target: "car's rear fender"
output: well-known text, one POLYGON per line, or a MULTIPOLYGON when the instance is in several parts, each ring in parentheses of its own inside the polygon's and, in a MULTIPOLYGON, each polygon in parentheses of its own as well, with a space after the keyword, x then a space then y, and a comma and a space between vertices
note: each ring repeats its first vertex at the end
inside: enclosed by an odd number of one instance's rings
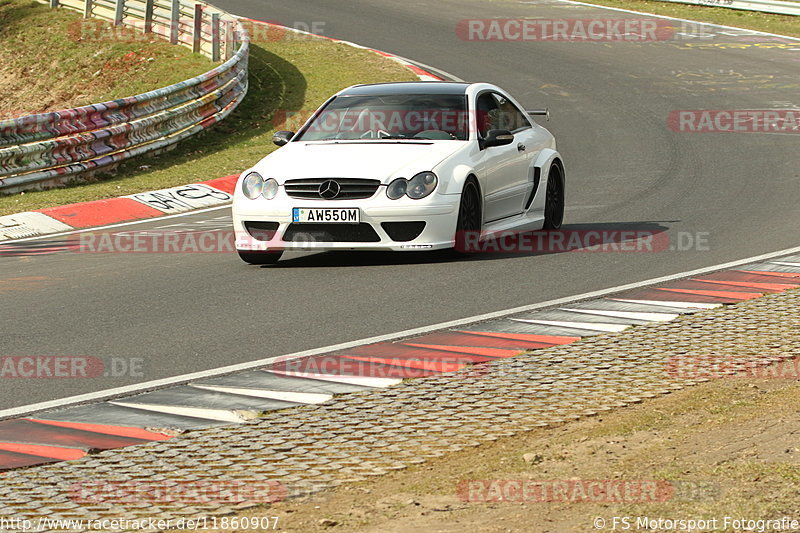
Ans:
POLYGON ((533 201, 529 210, 534 213, 543 215, 546 197, 547 183, 552 165, 557 164, 560 166, 562 179, 563 181, 562 185, 566 188, 566 175, 562 157, 558 151, 548 148, 541 151, 532 165, 536 170, 538 168, 540 177, 533 201))

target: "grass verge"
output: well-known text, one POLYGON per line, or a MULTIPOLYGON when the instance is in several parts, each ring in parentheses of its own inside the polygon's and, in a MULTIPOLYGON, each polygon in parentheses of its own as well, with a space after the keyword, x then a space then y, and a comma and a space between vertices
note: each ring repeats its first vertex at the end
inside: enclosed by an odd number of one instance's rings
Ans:
POLYGON ((75 107, 133 95, 166 86, 193 77, 214 67, 210 60, 183 47, 174 46, 155 38, 145 40, 141 34, 121 29, 112 40, 112 24, 98 20, 85 20, 76 12, 64 9, 51 9, 46 5, 28 0, 0 0, 0 119, 75 107))
POLYGON ((587 0, 586 3, 606 6, 679 18, 742 28, 795 37, 800 37, 800 17, 796 16, 784 15, 738 10, 727 8, 673 3, 656 0, 587 0))
POLYGON ((790 379, 751 380, 739 378, 714 381, 589 419, 501 439, 472 450, 448 454, 427 463, 360 483, 347 484, 304 500, 280 502, 266 509, 239 515, 278 517, 278 529, 289 532, 383 532, 429 531, 459 533, 463 531, 501 532, 672 531, 689 531, 686 527, 637 527, 637 520, 679 519, 716 520, 715 528, 698 528, 693 531, 741 531, 754 530, 724 522, 725 518, 750 520, 779 519, 783 517, 800 520, 800 505, 796 492, 800 476, 800 450, 796 437, 800 429, 796 406, 800 405, 800 383, 790 379), (458 486, 463 480, 587 480, 669 481, 676 490, 671 497, 648 503, 601 501, 567 501, 465 502, 455 495, 458 486), (622 518, 630 520, 630 527, 625 527, 622 518))
POLYGON ((121 166, 113 177, 92 183, 10 196, 0 197, 0 215, 78 202, 108 198, 205 180, 241 172, 275 149, 271 141, 272 134, 279 129, 296 129, 298 117, 305 117, 338 90, 357 83, 417 80, 412 72, 398 63, 369 51, 318 38, 300 37, 288 32, 279 40, 272 40, 268 32, 264 41, 251 42, 249 88, 247 97, 227 119, 210 130, 180 143, 175 150, 153 157, 138 158, 121 166))

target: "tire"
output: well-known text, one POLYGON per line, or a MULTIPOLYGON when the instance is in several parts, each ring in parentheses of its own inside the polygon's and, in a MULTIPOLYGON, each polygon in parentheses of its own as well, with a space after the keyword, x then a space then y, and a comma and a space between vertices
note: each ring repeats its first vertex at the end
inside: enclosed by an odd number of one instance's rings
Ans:
POLYGON ((564 183, 563 171, 559 164, 555 163, 551 166, 548 178, 544 213, 545 217, 543 229, 548 230, 559 230, 563 222, 565 204, 564 183))
POLYGON ((461 196, 457 221, 455 240, 456 241, 455 248, 457 252, 468 253, 465 235, 471 232, 481 233, 482 225, 481 201, 477 183, 474 179, 470 178, 465 184, 461 196))
POLYGON ((237 250, 239 257, 246 263, 254 265, 265 265, 274 264, 278 262, 282 255, 283 251, 271 252, 259 252, 243 251, 237 250))

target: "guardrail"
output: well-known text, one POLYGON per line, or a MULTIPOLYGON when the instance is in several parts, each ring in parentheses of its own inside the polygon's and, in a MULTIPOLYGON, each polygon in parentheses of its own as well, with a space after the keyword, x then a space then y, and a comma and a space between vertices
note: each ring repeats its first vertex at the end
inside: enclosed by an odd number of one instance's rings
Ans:
MULTIPOLYGON (((60 5, 82 11, 85 15, 111 20, 115 26, 141 26, 142 32, 167 35, 172 43, 184 45, 217 61, 223 54, 228 60, 208 72, 176 84, 131 97, 54 112, 31 115, 0 121, 0 193, 10 193, 62 184, 141 154, 160 150, 201 131, 225 118, 244 99, 248 84, 249 39, 243 26, 232 16, 207 4, 181 0, 65 0, 60 5)), ((51 7, 58 7, 58 0, 49 0, 51 7)))
POLYGON ((660 0, 669 2, 717 7, 723 7, 742 10, 800 16, 800 3, 775 0, 660 0))

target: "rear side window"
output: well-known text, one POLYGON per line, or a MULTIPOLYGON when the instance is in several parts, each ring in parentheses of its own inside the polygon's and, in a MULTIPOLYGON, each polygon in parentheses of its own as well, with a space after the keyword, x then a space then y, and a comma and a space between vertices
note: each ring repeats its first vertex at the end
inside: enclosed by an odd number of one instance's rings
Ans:
POLYGON ((499 113, 498 122, 502 125, 497 128, 514 132, 531 127, 526 115, 521 111, 511 102, 499 94, 493 93, 498 105, 499 113))
POLYGON ((492 129, 500 129, 515 132, 532 127, 527 118, 526 114, 521 111, 512 103, 500 94, 493 92, 486 92, 479 95, 476 102, 476 117, 478 133, 481 138, 485 138, 488 131, 492 129))

